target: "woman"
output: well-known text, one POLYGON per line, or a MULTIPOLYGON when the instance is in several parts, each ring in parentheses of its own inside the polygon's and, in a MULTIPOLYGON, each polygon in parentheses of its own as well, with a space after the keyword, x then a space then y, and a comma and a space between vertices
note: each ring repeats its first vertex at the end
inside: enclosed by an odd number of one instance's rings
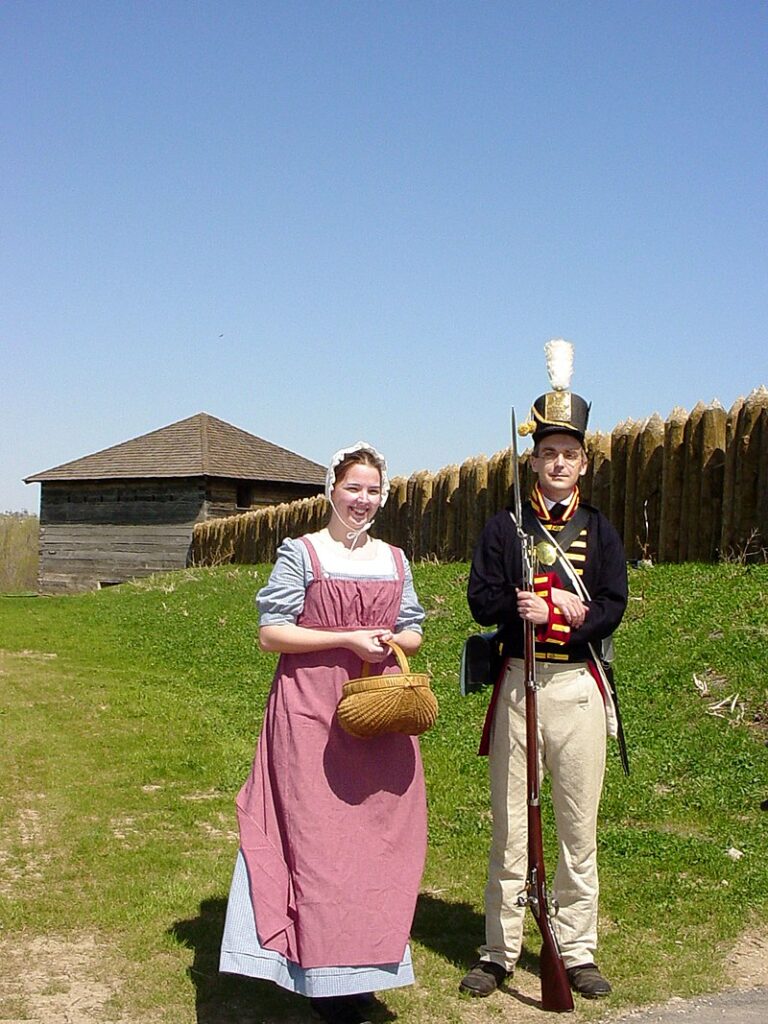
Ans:
POLYGON ((423 774, 417 739, 396 733, 360 740, 342 731, 334 715, 345 681, 361 676, 363 661, 379 666, 376 672, 397 670, 387 640, 394 637, 408 656, 421 645, 424 613, 415 595, 410 569, 402 551, 370 537, 368 530, 390 491, 385 460, 371 445, 362 441, 333 455, 325 484, 332 511, 328 526, 320 532, 282 543, 270 580, 257 596, 260 648, 280 654, 251 774, 237 798, 241 844, 229 899, 220 966, 223 971, 270 979, 285 988, 309 997, 315 1014, 330 1024, 365 1024, 365 1009, 376 1002, 371 992, 413 983, 408 939, 426 852, 426 806, 423 774))

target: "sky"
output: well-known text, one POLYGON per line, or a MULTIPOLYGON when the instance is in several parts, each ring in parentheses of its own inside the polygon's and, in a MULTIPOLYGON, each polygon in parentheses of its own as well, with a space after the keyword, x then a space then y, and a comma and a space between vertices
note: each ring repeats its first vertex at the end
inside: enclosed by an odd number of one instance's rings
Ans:
POLYGON ((768 380, 768 201, 768 3, 754 0, 539 0, 270 0, 2 0, 0 27, 0 510, 38 510, 40 486, 21 482, 27 476, 204 411, 323 464, 339 447, 364 438, 383 450, 394 476, 443 467, 508 445, 510 406, 520 418, 548 386, 542 345, 563 336, 576 347, 572 389, 592 402, 590 429, 609 430, 621 422, 717 399, 726 407, 768 380))

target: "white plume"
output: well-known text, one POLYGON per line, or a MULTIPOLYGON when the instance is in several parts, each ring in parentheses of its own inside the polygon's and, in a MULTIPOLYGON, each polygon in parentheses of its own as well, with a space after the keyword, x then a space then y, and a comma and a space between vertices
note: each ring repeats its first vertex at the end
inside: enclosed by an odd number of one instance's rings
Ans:
POLYGON ((547 372, 553 389, 557 391, 563 391, 569 388, 573 371, 573 344, 563 339, 552 339, 545 344, 544 349, 546 357, 547 372))

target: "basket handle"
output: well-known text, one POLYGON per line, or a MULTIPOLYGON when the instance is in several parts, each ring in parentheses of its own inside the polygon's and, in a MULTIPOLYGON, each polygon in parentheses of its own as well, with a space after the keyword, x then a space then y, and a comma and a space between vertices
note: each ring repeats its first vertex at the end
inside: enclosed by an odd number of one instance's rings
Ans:
MULTIPOLYGON (((384 641, 392 650, 397 660, 400 670, 402 674, 410 674, 410 669, 406 655, 400 646, 393 639, 384 641)), ((362 667, 362 673, 361 678, 366 678, 370 675, 372 664, 363 660, 362 667)))

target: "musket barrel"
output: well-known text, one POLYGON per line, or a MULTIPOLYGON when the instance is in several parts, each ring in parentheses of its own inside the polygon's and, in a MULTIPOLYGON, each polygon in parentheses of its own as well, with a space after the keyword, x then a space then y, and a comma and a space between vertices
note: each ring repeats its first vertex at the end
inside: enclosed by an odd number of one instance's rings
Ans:
MULTIPOLYGON (((542 936, 540 967, 542 1007, 545 1011, 566 1012, 575 1009, 567 974, 560 953, 552 923, 546 884, 541 818, 538 737, 538 719, 534 624, 526 619, 523 624, 524 642, 524 657, 523 661, 526 705, 526 743, 528 850, 528 868, 526 890, 517 902, 530 907, 542 936)), ((523 527, 515 412, 512 408, 511 415, 513 462, 515 523, 521 548, 522 568, 522 589, 532 591, 534 587, 534 565, 536 558, 534 539, 526 533, 523 527)))

